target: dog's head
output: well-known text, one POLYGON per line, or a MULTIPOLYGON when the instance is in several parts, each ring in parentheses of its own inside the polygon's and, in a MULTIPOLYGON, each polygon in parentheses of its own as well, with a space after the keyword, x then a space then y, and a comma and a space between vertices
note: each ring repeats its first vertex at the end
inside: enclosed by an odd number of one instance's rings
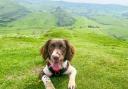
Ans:
POLYGON ((71 61, 72 58, 74 54, 74 48, 67 40, 63 39, 51 39, 50 41, 49 39, 41 49, 41 53, 43 58, 45 59, 43 60, 48 60, 51 64, 56 65, 62 65, 62 63, 66 60, 71 61))

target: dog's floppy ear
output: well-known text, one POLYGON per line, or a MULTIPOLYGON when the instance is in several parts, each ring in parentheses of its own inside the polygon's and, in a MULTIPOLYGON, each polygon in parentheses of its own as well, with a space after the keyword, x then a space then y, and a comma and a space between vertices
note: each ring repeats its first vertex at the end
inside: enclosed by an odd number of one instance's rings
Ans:
POLYGON ((44 60, 47 60, 45 59, 49 58, 48 47, 51 40, 48 40, 41 49, 40 52, 44 60))
POLYGON ((67 60, 71 61, 71 60, 73 57, 75 52, 74 47, 67 41, 69 40, 64 40, 66 45, 66 50, 65 59, 63 60, 67 60))

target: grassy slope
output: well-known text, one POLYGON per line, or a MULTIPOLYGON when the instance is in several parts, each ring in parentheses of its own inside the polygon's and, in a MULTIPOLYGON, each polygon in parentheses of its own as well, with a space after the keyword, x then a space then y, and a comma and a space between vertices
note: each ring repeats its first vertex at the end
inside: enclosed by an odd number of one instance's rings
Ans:
MULTIPOLYGON (((70 40, 75 46, 77 51, 72 63, 77 69, 78 71, 77 79, 76 80, 78 89, 126 89, 128 88, 127 84, 128 80, 128 69, 127 71, 128 65, 127 63, 128 59, 128 52, 127 54, 128 48, 128 42, 114 39, 107 36, 106 32, 116 32, 116 34, 122 32, 120 30, 122 26, 115 27, 115 25, 110 26, 110 27, 102 25, 97 23, 99 21, 93 21, 89 19, 81 17, 77 18, 75 23, 73 26, 66 28, 67 27, 59 28, 55 28, 56 24, 55 25, 56 22, 55 17, 47 13, 32 13, 25 17, 14 22, 8 24, 8 27, 6 27, 0 28, 0 36, 1 34, 0 43, 0 78, 1 78, 0 83, 0 89, 36 89, 44 89, 44 87, 37 79, 39 71, 44 65, 44 61, 42 64, 41 56, 39 54, 39 50, 42 45, 47 39, 52 38, 65 38, 70 40), (101 28, 88 28, 88 25, 97 26, 101 28), (49 29, 56 29, 54 30, 50 30, 49 32, 49 29), (115 29, 116 31, 111 30, 111 29, 115 29), (71 29, 69 30, 64 30, 66 29, 71 29)), ((56 88, 57 89, 63 89, 67 88, 68 80, 68 76, 63 76, 65 77, 52 78, 52 80, 56 88)), ((106 22, 105 20, 101 19, 101 21, 106 22)), ((113 24, 114 22, 116 20, 113 20, 113 24)), ((124 27, 127 28, 127 26, 124 27)))
POLYGON ((36 12, 38 13, 31 13, 26 16, 23 18, 17 20, 10 23, 9 23, 7 27, 4 27, 0 28, 0 35, 6 35, 4 34, 8 35, 9 34, 14 35, 18 34, 17 35, 23 34, 21 35, 31 35, 35 34, 39 35, 37 34, 44 32, 44 30, 49 30, 50 28, 54 28, 56 25, 56 20, 54 16, 48 13, 40 13, 36 12))
MULTIPOLYGON (((29 14, 25 17, 10 23, 9 23, 7 27, 4 27, 0 28, 0 35, 2 36, 7 35, 11 36, 9 35, 38 35, 44 32, 45 29, 45 31, 56 28, 56 17, 53 15, 49 13, 42 13, 38 12, 40 13, 36 12, 38 13, 33 13, 29 14)), ((87 29, 88 31, 90 31, 88 30, 93 31, 99 34, 104 34, 104 32, 100 30, 105 28, 103 28, 103 25, 99 24, 95 21, 88 19, 84 17, 77 17, 74 19, 76 19, 74 24, 71 26, 64 27, 60 27, 60 28, 75 29, 84 29, 82 30, 87 29), (100 28, 88 28, 89 25, 93 26, 97 26, 100 28)))
MULTIPOLYGON (((78 72, 77 79, 76 77, 77 87, 79 89, 128 89, 128 84, 127 86, 128 78, 128 63, 127 65, 128 59, 128 52, 127 54, 128 48, 128 42, 124 41, 117 40, 106 36, 102 34, 97 34, 92 31, 79 29, 74 31, 75 30, 54 29, 56 30, 51 30, 43 34, 41 34, 39 38, 31 37, 6 37, 0 38, 0 69, 0 89, 44 89, 44 87, 37 79, 39 71, 44 65, 44 62, 42 63, 41 57, 39 53, 39 50, 42 45, 47 39, 52 38, 65 38, 70 40, 75 47, 76 49, 76 54, 72 61, 72 63, 76 68, 78 72)), ((69 77, 66 76, 62 77, 52 78, 52 80, 56 88, 57 89, 66 89, 67 87, 68 82, 68 78, 69 77)))
POLYGON ((104 26, 104 30, 103 28, 102 31, 110 35, 111 36, 118 37, 116 38, 122 39, 126 39, 127 41, 128 37, 128 29, 127 31, 128 26, 127 23, 128 25, 128 20, 121 17, 118 17, 110 15, 103 15, 99 16, 96 16, 92 17, 94 21, 97 21, 95 22, 102 24, 104 26))
POLYGON ((24 9, 24 7, 20 5, 15 3, 16 2, 12 2, 11 0, 0 0, 0 13, 1 11, 0 16, 0 26, 6 26, 7 23, 14 21, 20 18, 25 16, 28 12, 28 9, 27 11, 25 7, 24 9))
POLYGON ((23 28, 21 27, 26 28, 24 27, 29 28, 32 27, 30 28, 39 27, 47 27, 47 28, 51 26, 55 26, 55 19, 53 15, 49 13, 45 12, 47 13, 42 13, 38 12, 36 13, 32 13, 25 17, 26 18, 20 19, 10 24, 8 24, 12 27, 18 27, 23 28))

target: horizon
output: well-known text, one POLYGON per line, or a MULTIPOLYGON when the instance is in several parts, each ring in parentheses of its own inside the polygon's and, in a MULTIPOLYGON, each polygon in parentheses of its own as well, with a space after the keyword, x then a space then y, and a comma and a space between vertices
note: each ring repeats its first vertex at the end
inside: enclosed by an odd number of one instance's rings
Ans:
POLYGON ((126 0, 122 2, 122 0, 90 0, 92 1, 86 0, 51 0, 54 1, 63 1, 67 2, 80 3, 86 3, 99 4, 104 4, 102 5, 107 4, 112 4, 119 5, 128 6, 128 0, 126 0))

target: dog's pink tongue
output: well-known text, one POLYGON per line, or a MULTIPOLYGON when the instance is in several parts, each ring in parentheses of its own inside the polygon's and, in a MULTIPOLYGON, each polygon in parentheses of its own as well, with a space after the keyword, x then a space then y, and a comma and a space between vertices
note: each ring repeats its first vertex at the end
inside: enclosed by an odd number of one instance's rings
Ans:
POLYGON ((58 63, 54 63, 56 64, 53 64, 53 69, 56 73, 57 72, 60 70, 60 65, 58 63))

